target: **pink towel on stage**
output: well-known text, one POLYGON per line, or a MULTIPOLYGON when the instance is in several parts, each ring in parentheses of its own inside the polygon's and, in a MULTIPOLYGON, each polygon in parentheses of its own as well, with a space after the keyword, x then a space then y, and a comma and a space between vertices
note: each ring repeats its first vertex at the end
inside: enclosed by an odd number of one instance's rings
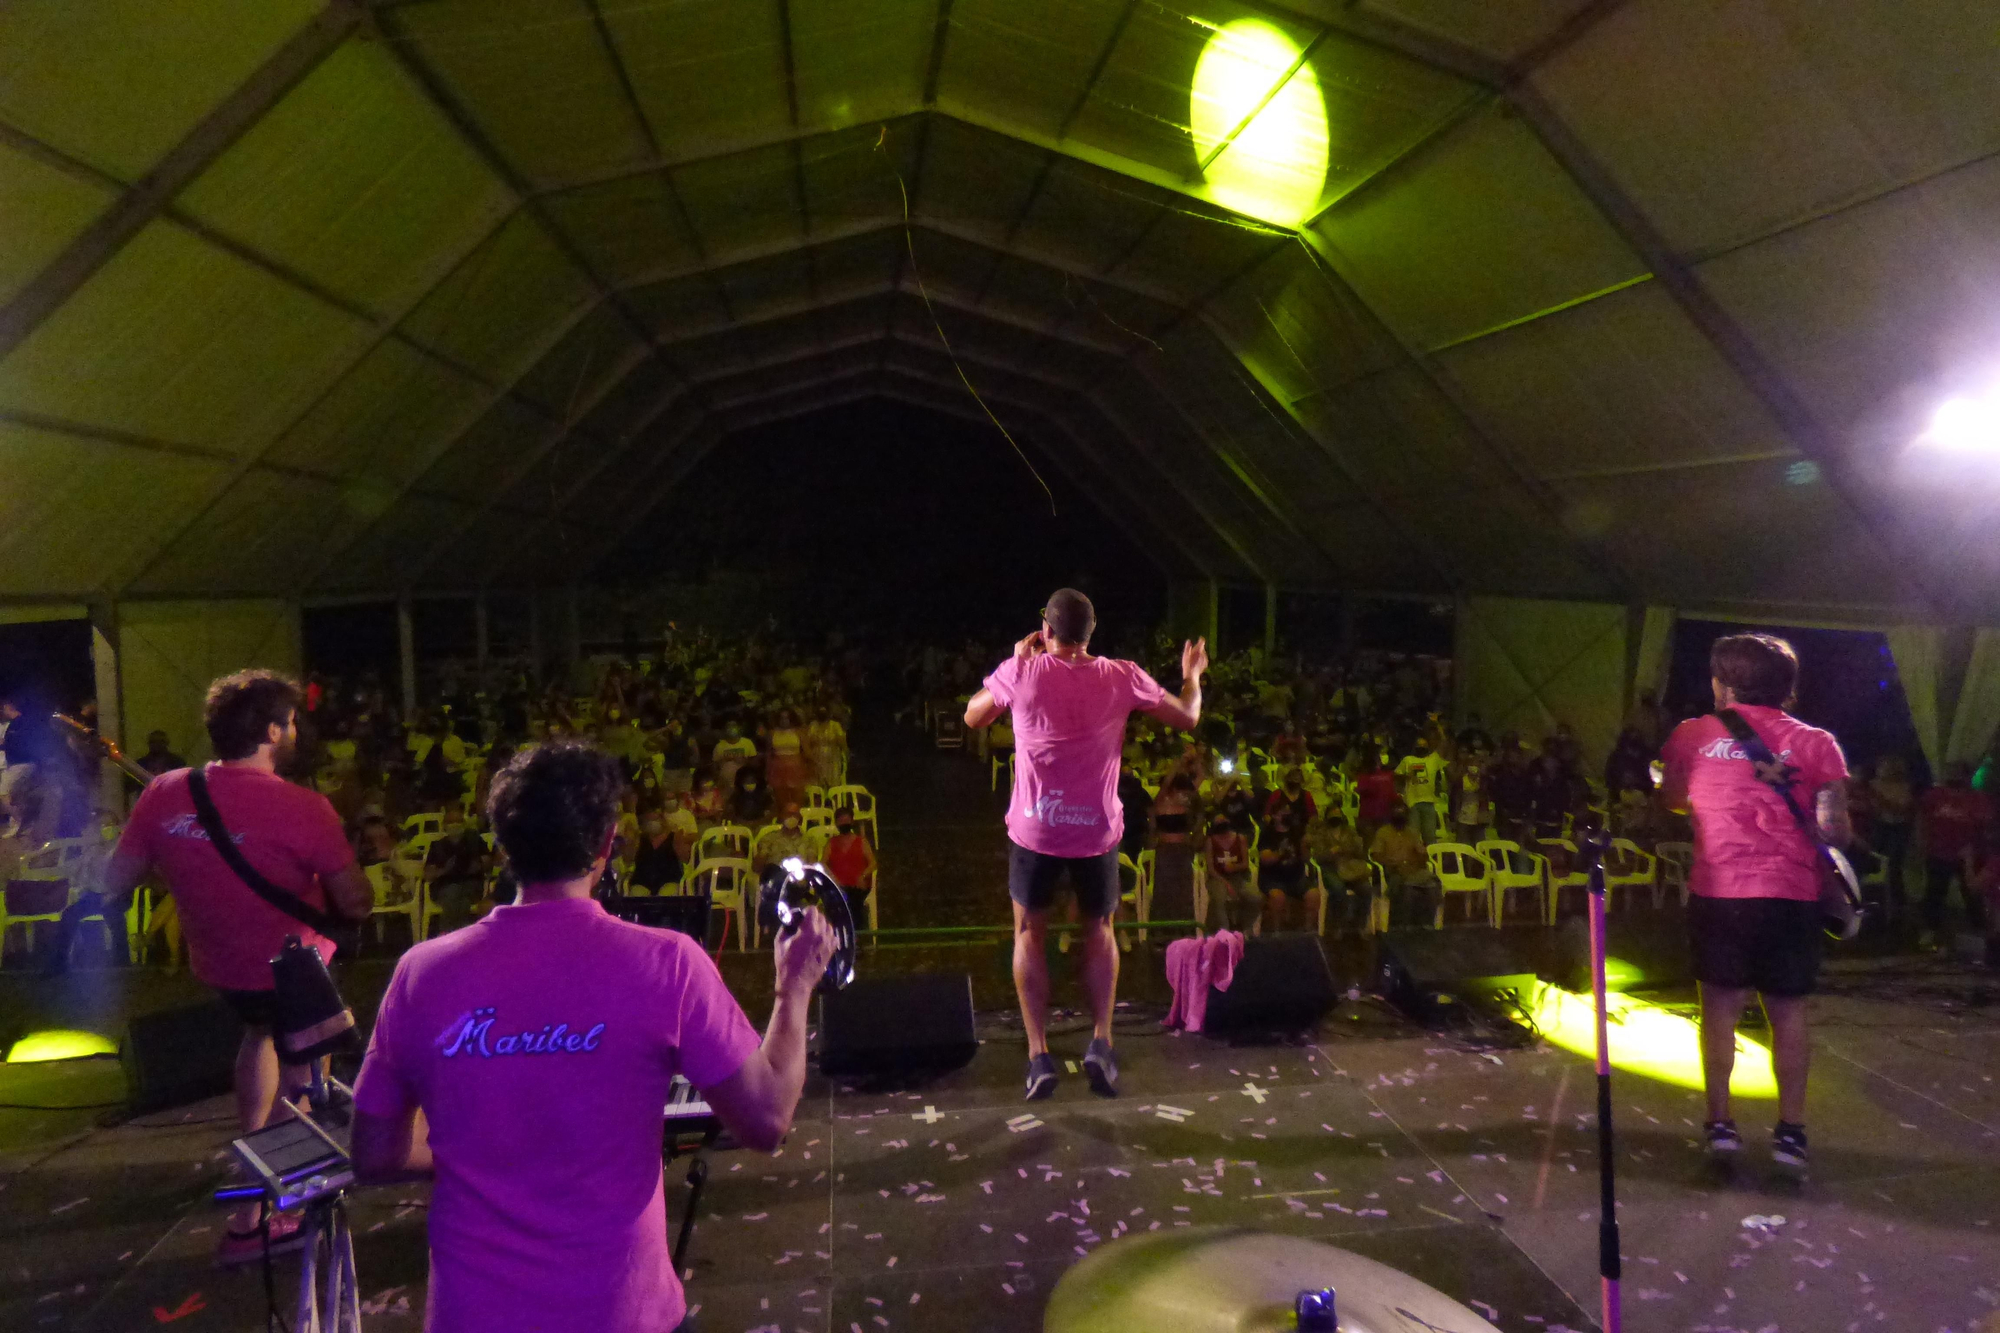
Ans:
POLYGON ((1234 970, 1243 954, 1244 937, 1240 932, 1221 931, 1202 939, 1182 939, 1170 944, 1164 962, 1174 997, 1165 1025, 1199 1032, 1203 1027, 1209 989, 1227 990, 1232 982, 1234 970))

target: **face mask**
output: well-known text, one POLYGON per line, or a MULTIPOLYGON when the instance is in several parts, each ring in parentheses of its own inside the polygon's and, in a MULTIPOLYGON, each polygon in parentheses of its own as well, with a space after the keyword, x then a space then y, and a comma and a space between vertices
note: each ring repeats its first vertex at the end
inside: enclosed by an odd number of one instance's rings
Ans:
POLYGON ((663 831, 664 826, 659 820, 646 820, 642 826, 645 833, 650 836, 656 836, 663 831))
POLYGON ((799 821, 796 819, 789 818, 784 821, 783 827, 789 832, 795 832, 799 826, 799 821))

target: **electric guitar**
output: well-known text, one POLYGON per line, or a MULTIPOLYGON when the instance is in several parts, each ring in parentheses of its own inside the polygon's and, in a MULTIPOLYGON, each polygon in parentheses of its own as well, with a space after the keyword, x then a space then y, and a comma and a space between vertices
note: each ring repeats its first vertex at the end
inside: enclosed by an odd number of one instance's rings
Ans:
POLYGON ((52 713, 51 719, 69 732, 74 740, 84 743, 112 762, 123 772, 144 787, 156 776, 125 756, 117 744, 80 721, 61 713, 52 713))

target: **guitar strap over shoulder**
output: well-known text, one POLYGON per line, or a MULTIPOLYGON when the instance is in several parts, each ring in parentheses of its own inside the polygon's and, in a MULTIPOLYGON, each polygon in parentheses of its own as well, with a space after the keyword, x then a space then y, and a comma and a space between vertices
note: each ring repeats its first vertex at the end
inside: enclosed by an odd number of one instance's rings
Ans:
POLYGON ((208 787, 204 767, 194 767, 189 771, 188 785, 198 822, 223 860, 244 884, 271 906, 322 934, 329 933, 344 924, 339 918, 315 908, 300 897, 273 884, 252 866, 242 854, 223 822, 208 787))
POLYGON ((1779 761, 1745 718, 1734 709, 1722 708, 1715 713, 1753 765, 1760 780, 1777 791, 1800 828, 1816 846, 1820 841, 1814 823, 1799 804, 1793 792, 1796 769, 1779 761))

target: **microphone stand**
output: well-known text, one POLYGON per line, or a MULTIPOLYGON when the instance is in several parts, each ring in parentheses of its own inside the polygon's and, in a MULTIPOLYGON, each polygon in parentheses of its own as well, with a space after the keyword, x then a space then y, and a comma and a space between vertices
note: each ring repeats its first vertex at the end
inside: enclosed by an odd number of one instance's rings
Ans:
POLYGON ((1602 859, 1611 842, 1608 831, 1592 829, 1581 834, 1577 840, 1587 867, 1592 986, 1595 1009, 1597 1116, 1600 1195, 1599 1254, 1601 1284, 1601 1322, 1604 1333, 1622 1333, 1621 1263, 1619 1229, 1616 1214, 1614 1141, 1607 1014, 1606 961, 1606 886, 1602 859))

